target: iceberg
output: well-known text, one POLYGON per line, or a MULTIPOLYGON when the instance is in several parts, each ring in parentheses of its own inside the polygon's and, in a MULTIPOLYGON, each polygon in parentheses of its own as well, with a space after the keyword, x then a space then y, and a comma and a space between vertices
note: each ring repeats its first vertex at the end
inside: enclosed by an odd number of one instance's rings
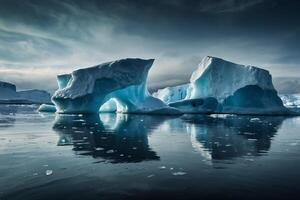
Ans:
POLYGON ((2 100, 6 99, 5 100, 14 98, 14 99, 18 97, 18 95, 16 91, 16 86, 13 84, 6 82, 4 82, 0 81, 0 99, 2 100))
POLYGON ((215 97, 220 103, 235 92, 235 91, 248 85, 256 85, 265 90, 270 90, 275 91, 274 87, 272 83, 272 77, 268 71, 257 67, 252 66, 248 66, 237 64, 219 58, 208 56, 203 59, 199 65, 197 70, 193 72, 193 73, 190 79, 190 94, 189 99, 200 98, 215 97))
POLYGON ((162 89, 155 93, 155 96, 165 102, 170 106, 174 107, 185 113, 223 113, 246 114, 288 114, 291 112, 286 108, 285 108, 273 85, 271 74, 266 70, 256 67, 237 64, 219 58, 208 56, 202 60, 197 69, 191 74, 190 83, 183 85, 162 89), (185 88, 186 92, 179 91, 179 88, 185 88))
POLYGON ((300 108, 300 94, 281 94, 279 95, 283 102, 284 106, 288 107, 289 108, 300 108))
POLYGON ((35 89, 31 90, 17 91, 16 89, 16 85, 9 83, 0 81, 0 100, 2 103, 15 104, 33 104, 38 103, 36 104, 45 103, 51 103, 51 95, 47 92, 43 90, 39 90, 35 89))
POLYGON ((172 103, 178 101, 179 101, 186 98, 187 94, 187 89, 189 86, 189 84, 184 84, 182 85, 181 85, 173 87, 167 87, 163 89, 160 89, 156 92, 152 94, 155 97, 160 99, 166 103, 172 103))
POLYGON ((51 95, 47 92, 43 90, 40 90, 34 89, 32 90, 18 91, 19 98, 21 99, 25 99, 32 102, 37 103, 51 103, 51 95))
POLYGON ((147 89, 146 84, 149 69, 150 69, 154 61, 154 59, 147 60, 135 58, 129 58, 105 63, 92 67, 79 69, 74 71, 70 74, 66 74, 57 76, 58 84, 59 87, 52 97, 52 100, 56 107, 58 113, 98 113, 103 104, 113 99, 116 104, 117 112, 128 113, 166 114, 182 114, 175 108, 169 107, 168 105, 159 99, 151 96, 147 89))
POLYGON ((38 111, 41 112, 48 112, 52 113, 56 112, 56 107, 53 105, 45 104, 43 104, 39 106, 38 111))

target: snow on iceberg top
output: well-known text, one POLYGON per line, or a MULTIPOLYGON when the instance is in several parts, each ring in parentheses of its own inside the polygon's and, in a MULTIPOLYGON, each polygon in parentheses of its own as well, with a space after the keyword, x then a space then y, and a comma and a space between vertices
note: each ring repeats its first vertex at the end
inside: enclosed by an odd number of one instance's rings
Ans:
POLYGON ((237 64, 219 58, 208 56, 203 59, 199 65, 198 69, 194 71, 190 79, 191 85, 191 98, 198 98, 215 97, 219 100, 222 100, 232 94, 238 89, 244 87, 248 85, 256 85, 264 89, 275 90, 272 81, 272 77, 268 71, 257 67, 237 64))
POLYGON ((149 59, 147 60, 135 58, 129 58, 105 63, 92 67, 79 69, 74 71, 70 74, 57 75, 59 89, 55 92, 54 97, 71 98, 72 99, 94 93, 94 86, 96 81, 109 80, 110 85, 107 85, 107 88, 114 89, 120 89, 125 88, 132 85, 138 85, 146 81, 147 76, 148 72, 152 65, 155 59, 149 59))

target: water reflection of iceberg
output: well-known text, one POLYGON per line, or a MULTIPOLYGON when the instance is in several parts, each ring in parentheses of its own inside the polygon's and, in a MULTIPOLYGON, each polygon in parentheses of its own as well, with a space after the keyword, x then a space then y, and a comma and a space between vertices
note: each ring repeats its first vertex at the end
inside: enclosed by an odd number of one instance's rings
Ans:
POLYGON ((74 146, 73 150, 80 155, 88 155, 97 158, 102 158, 112 163, 127 162, 140 162, 146 160, 158 160, 159 158, 153 150, 152 151, 148 144, 148 134, 160 124, 164 121, 162 117, 157 117, 137 115, 111 114, 105 113, 107 114, 79 116, 81 115, 57 115, 53 128, 60 136, 58 143, 58 145, 72 145, 74 146))
POLYGON ((187 131, 190 133, 192 145, 196 151, 200 152, 203 157, 208 160, 215 160, 230 159, 243 156, 258 156, 269 151, 271 145, 271 141, 284 119, 283 117, 261 117, 257 118, 246 116, 236 116, 216 117, 200 115, 187 115, 181 118, 187 123, 187 131))

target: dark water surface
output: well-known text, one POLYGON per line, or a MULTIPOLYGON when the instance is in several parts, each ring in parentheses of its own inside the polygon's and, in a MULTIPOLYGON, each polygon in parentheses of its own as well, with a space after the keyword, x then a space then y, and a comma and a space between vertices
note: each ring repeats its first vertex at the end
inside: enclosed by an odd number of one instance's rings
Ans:
POLYGON ((187 115, 175 117, 111 114, 91 115, 61 115, 36 113, 34 106, 9 106, 1 105, 0 118, 0 200, 17 199, 27 200, 36 199, 83 199, 238 199, 300 199, 300 118, 240 116, 226 115, 187 115))

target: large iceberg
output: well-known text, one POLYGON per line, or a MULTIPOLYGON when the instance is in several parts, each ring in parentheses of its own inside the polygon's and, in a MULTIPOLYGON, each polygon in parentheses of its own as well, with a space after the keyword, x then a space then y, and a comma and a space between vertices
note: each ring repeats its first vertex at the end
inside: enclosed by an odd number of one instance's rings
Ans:
POLYGON ((160 90, 154 95, 172 106, 186 113, 225 113, 248 114, 289 114, 288 109, 284 107, 282 101, 277 94, 272 82, 272 77, 268 71, 257 67, 237 64, 219 58, 208 56, 201 61, 197 70, 192 74, 189 84, 169 88, 160 90), (177 101, 169 101, 175 97, 182 97, 182 99, 176 98, 177 101), (185 92, 179 91, 178 88, 186 88, 185 92), (186 95, 180 95, 184 93, 186 95))
MULTIPOLYGON (((105 63, 92 67, 76 70, 69 74, 60 75, 57 77, 59 89, 54 93, 52 99, 58 112, 61 113, 97 113, 103 104, 107 102, 115 103, 118 112, 129 113, 168 114, 181 114, 178 110, 167 105, 161 100, 150 95, 147 89, 146 84, 149 69, 150 69, 154 61, 153 59, 145 60, 141 59, 129 58, 105 63)), ((111 108, 113 104, 109 104, 108 107, 111 108)))

